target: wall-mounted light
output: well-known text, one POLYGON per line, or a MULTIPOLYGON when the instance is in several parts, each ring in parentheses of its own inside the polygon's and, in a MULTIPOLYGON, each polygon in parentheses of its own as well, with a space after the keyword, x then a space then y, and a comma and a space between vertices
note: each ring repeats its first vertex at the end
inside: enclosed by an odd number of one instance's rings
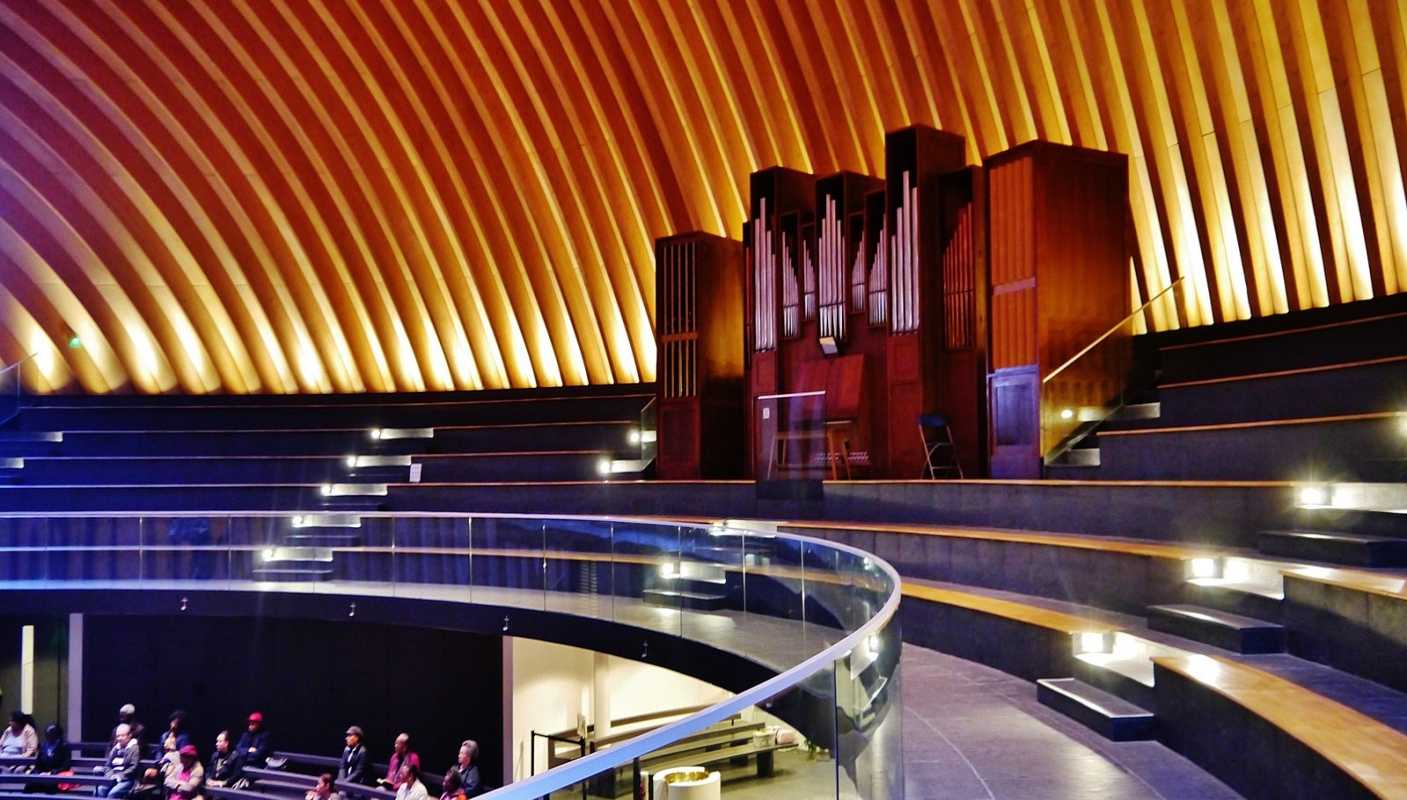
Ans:
POLYGON ((1078 632, 1073 635, 1075 655, 1096 654, 1104 654, 1112 652, 1113 644, 1113 635, 1109 632, 1078 632))
POLYGON ((609 476, 612 471, 612 461, 608 458, 600 458, 597 463, 597 472, 602 476, 609 476))
POLYGON ((323 484, 320 489, 321 494, 324 496, 329 496, 332 494, 333 488, 331 484, 323 484))
POLYGON ((823 355, 828 356, 833 356, 838 354, 838 344, 834 336, 824 336, 819 338, 818 342, 823 355))
POLYGON ((292 519, 292 524, 295 528, 302 527, 304 522, 304 517, 295 515, 292 519))
POLYGON ((1065 420, 1069 420, 1074 418, 1075 414, 1074 410, 1070 408, 1066 408, 1061 410, 1059 415, 1061 419, 1065 420))
POLYGON ((383 433, 382 429, 378 428, 373 428, 368 431, 368 435, 370 439, 375 440, 381 440, 383 433))
POLYGON ((357 457, 353 455, 345 456, 345 463, 348 468, 355 468, 357 465, 357 457))
POLYGON ((1308 486, 1300 489, 1298 495, 1299 505, 1306 507, 1320 507, 1329 505, 1331 498, 1331 493, 1329 487, 1325 486, 1308 486))
POLYGON ((261 553, 261 559, 266 562, 274 560, 275 555, 275 549, 271 548, 266 548, 261 553))
POLYGON ((1221 563, 1219 559, 1211 557, 1199 557, 1188 560, 1188 574, 1191 579, 1212 579, 1221 577, 1222 573, 1221 563))

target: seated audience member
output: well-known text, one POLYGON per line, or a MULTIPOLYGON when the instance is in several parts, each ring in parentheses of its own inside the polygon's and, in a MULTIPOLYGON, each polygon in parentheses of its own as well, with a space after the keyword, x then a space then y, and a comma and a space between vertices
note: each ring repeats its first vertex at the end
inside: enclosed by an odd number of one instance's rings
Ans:
POLYGON ((72 765, 72 757, 71 746, 66 740, 62 726, 55 723, 46 727, 43 742, 39 745, 34 768, 36 772, 55 774, 65 773, 71 771, 72 765))
POLYGON ((333 776, 329 773, 324 773, 319 776, 317 783, 314 788, 308 791, 305 795, 305 800, 330 800, 333 794, 333 776))
POLYGON ((417 753, 410 749, 408 733, 400 733, 393 743, 393 752, 388 762, 388 770, 385 778, 378 781, 378 783, 392 790, 397 790, 400 785, 400 778, 403 767, 409 764, 415 766, 418 775, 420 767, 420 760, 417 753))
POLYGON ((116 726, 127 725, 130 731, 129 736, 130 740, 137 742, 139 750, 144 739, 145 730, 143 725, 136 718, 136 707, 129 703, 124 705, 119 709, 118 722, 110 737, 109 746, 116 744, 116 726))
POLYGON ((242 767, 265 768, 268 757, 272 752, 271 738, 263 724, 264 720, 261 712, 255 711, 249 715, 247 729, 241 736, 236 749, 241 761, 242 767))
POLYGON ((479 748, 475 740, 465 740, 460 747, 456 763, 452 770, 458 775, 460 784, 465 794, 471 797, 476 796, 481 790, 481 782, 477 763, 479 755, 479 748))
POLYGON ((96 787, 95 795, 101 797, 122 798, 130 794, 135 785, 140 765, 140 748, 136 740, 132 738, 130 726, 124 723, 117 726, 114 733, 114 743, 108 754, 105 766, 94 768, 107 778, 114 781, 113 785, 96 787))
POLYGON ((346 783, 365 785, 370 784, 371 770, 370 760, 363 744, 363 730, 354 724, 347 729, 345 737, 345 746, 340 761, 337 780, 346 783))
POLYGON ((168 730, 163 734, 158 742, 161 750, 172 749, 177 752, 187 745, 191 744, 189 736, 186 730, 186 712, 178 710, 171 713, 168 730), (174 748, 168 748, 167 740, 173 740, 174 748))
POLYGON ((209 764, 205 772, 206 783, 213 786, 221 787, 231 785, 240 779, 240 760, 238 754, 234 752, 231 745, 228 731, 221 731, 217 736, 209 764))
POLYGON ((420 769, 418 763, 418 759, 414 762, 406 759, 398 775, 396 795, 396 800, 428 800, 428 791, 420 779, 420 769))
POLYGON ((17 709, 10 714, 10 723, 0 735, 0 755, 11 757, 22 757, 31 758, 36 756, 39 744, 37 735, 28 715, 17 709))
MULTIPOLYGON (((46 729, 38 750, 32 772, 40 774, 63 775, 73 775, 71 746, 66 740, 62 726, 51 723, 46 729)), ((72 784, 45 784, 31 783, 24 787, 25 793, 42 794, 70 791, 78 787, 72 784)))
POLYGON ((199 796, 204 783, 204 770, 198 759, 197 747, 187 744, 178 750, 178 760, 170 764, 164 772, 164 786, 167 800, 196 800, 199 796))
POLYGON ((455 767, 451 767, 446 773, 442 780, 442 792, 440 800, 464 800, 467 796, 465 791, 462 787, 458 771, 455 767))

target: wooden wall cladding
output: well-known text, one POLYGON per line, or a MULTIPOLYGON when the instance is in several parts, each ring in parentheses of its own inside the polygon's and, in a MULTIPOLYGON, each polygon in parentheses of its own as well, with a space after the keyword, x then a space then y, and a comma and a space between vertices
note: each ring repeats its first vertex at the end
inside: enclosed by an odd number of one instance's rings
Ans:
POLYGON ((659 374, 657 389, 659 442, 657 472, 664 479, 736 477, 742 473, 743 460, 737 444, 742 439, 744 402, 743 259, 741 243, 703 233, 692 233, 663 238, 656 242, 659 374))
POLYGON ((0 1, 0 340, 0 363, 39 354, 26 380, 33 391, 243 393, 409 391, 648 381, 655 378, 653 239, 687 229, 737 236, 752 170, 774 163, 817 174, 884 170, 884 131, 918 122, 964 135, 968 164, 1034 138, 1130 154, 1134 291, 1121 302, 1130 310, 1184 275, 1184 296, 1154 304, 1146 324, 1157 329, 1218 323, 1396 293, 1407 285, 1407 22, 1394 0, 957 0, 784 4, 652 0, 494 3, 463 0, 183 0, 179 2, 0 1))
POLYGON ((991 305, 992 377, 990 387, 992 473, 999 477, 1039 477, 1042 457, 1078 425, 1079 407, 1105 405, 1125 387, 1128 362, 1117 355, 1132 331, 1128 330, 1047 384, 1042 382, 1127 315, 1119 298, 1128 296, 1127 203, 1127 162, 1124 156, 1035 141, 987 159, 992 292, 991 305))

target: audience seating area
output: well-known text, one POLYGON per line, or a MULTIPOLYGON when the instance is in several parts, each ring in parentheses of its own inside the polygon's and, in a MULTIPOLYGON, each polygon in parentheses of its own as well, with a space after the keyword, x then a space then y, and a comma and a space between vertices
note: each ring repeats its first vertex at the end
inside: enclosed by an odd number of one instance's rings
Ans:
POLYGON ((596 480, 647 476, 652 461, 641 450, 641 428, 652 424, 650 387, 628 387, 464 394, 427 400, 417 395, 306 397, 28 397, 17 417, 0 427, 0 496, 33 506, 71 509, 93 504, 90 496, 101 493, 101 508, 141 506, 133 499, 160 486, 171 490, 166 498, 190 497, 193 508, 274 508, 367 510, 391 506, 398 486, 596 480))

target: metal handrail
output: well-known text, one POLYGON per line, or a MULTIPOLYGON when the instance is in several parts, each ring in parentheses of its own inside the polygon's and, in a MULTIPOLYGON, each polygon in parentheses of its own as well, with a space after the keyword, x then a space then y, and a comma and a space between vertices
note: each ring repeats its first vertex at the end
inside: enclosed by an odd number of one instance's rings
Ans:
POLYGON ((1113 326, 1053 371, 1047 376, 1042 379, 1042 384, 1046 384, 1066 369, 1072 365, 1138 315, 1144 312, 1147 308, 1181 283, 1187 276, 1181 276, 1113 326))

